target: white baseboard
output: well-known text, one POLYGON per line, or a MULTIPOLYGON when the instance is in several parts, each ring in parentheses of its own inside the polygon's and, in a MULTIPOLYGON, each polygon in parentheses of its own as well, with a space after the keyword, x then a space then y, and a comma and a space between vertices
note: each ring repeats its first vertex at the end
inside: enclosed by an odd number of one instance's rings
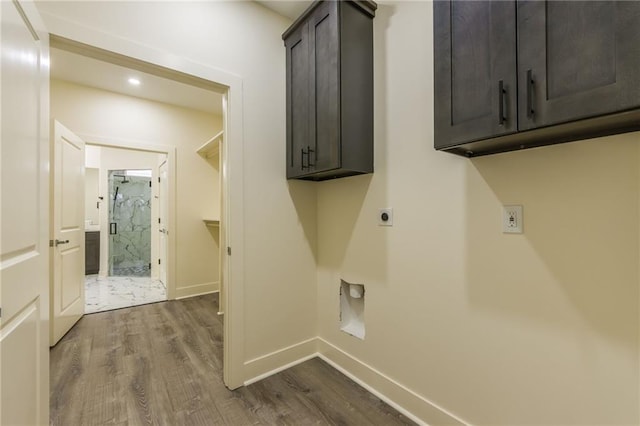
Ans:
POLYGON ((372 367, 345 352, 318 336, 318 356, 323 360, 413 421, 421 425, 469 425, 469 423, 434 403, 421 396, 372 367))
POLYGON ((316 338, 312 338, 260 357, 245 362, 244 366, 245 386, 251 384, 317 356, 316 338))
POLYGON ((245 362, 244 366, 245 380, 243 385, 247 386, 313 358, 318 357, 419 425, 457 425, 468 426, 470 423, 423 397, 379 371, 345 352, 322 338, 318 337, 309 339, 260 357, 245 362))
POLYGON ((218 292, 220 287, 219 282, 210 282, 184 287, 176 288, 176 300, 191 297, 207 294, 211 293, 218 292))

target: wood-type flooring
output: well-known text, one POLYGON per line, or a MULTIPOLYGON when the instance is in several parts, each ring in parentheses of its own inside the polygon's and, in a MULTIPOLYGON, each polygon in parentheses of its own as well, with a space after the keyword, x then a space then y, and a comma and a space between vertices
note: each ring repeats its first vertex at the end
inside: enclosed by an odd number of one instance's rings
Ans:
POLYGON ((251 385, 232 391, 225 387, 222 380, 222 323, 217 314, 218 302, 216 294, 85 315, 51 351, 50 424, 64 426, 107 425, 165 425, 169 426, 208 425, 410 425, 411 421, 318 358, 310 360, 251 385))

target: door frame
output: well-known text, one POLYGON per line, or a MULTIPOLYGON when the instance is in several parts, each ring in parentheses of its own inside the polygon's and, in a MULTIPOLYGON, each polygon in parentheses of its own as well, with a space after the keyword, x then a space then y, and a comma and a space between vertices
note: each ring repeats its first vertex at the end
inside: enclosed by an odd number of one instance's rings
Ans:
POLYGON ((169 162, 168 156, 156 166, 158 184, 155 192, 156 196, 159 201, 157 207, 158 225, 164 227, 163 237, 158 231, 157 257, 158 259, 158 278, 168 289, 168 271, 167 267, 169 256, 169 251, 168 249, 169 243, 167 231, 169 226, 168 219, 170 217, 169 210, 169 200, 168 193, 170 173, 169 172, 169 162), (165 169, 166 179, 166 184, 162 180, 163 167, 165 169), (167 185, 166 190, 162 191, 163 185, 167 185), (163 243, 159 243, 162 239, 163 243), (162 272, 164 269, 164 275, 162 272))
MULTIPOLYGON (((223 381, 228 388, 235 389, 244 385, 245 378, 244 369, 244 238, 243 131, 243 81, 241 77, 227 71, 209 66, 113 35, 97 31, 53 16, 48 16, 48 24, 51 46, 113 63, 119 65, 215 91, 223 94, 223 129, 226 142, 222 151, 223 171, 224 175, 222 192, 225 196, 224 205, 226 220, 221 225, 226 236, 226 247, 221 248, 227 258, 222 263, 225 290, 223 295, 225 310, 223 326, 223 381), (227 254, 233 246, 233 257, 227 254)), ((94 144, 99 141, 91 135, 79 135, 94 144)), ((170 167, 176 163, 174 151, 170 167)), ((175 186, 168 191, 175 196, 175 186)), ((169 172, 175 176, 175 170, 169 172)))

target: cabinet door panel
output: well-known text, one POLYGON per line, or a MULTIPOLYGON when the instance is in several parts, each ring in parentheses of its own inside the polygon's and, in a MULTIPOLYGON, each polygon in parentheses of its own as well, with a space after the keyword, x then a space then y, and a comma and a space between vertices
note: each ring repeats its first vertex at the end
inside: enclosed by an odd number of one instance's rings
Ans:
POLYGON ((517 126, 516 105, 516 56, 515 3, 510 1, 499 2, 479 1, 470 2, 464 1, 434 2, 435 42, 435 100, 436 148, 454 145, 458 143, 481 139, 514 132, 517 126))
POLYGON ((640 78, 637 71, 640 67, 640 30, 637 25, 640 17, 640 1, 527 1, 518 2, 518 38, 520 96, 519 101, 519 128, 524 130, 612 113, 640 106, 640 78))
POLYGON ((303 152, 310 144, 309 108, 310 104, 309 67, 309 44, 307 27, 303 26, 288 38, 285 43, 287 60, 287 129, 287 178, 307 174, 309 170, 304 167, 303 159, 306 165, 306 158, 303 158, 303 152))
POLYGON ((315 136, 315 144, 310 148, 314 151, 308 155, 312 170, 319 171, 328 170, 340 167, 340 99, 339 95, 340 85, 338 14, 338 2, 325 2, 316 10, 311 18, 309 25, 311 53, 310 64, 311 68, 310 77, 313 87, 311 91, 311 134, 315 136))

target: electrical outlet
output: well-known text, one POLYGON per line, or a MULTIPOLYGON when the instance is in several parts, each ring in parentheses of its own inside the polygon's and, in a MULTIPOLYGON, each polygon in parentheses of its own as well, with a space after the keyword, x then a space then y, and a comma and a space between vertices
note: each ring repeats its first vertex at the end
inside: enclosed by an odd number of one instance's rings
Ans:
POLYGON ((378 222, 379 226, 392 226, 393 224, 393 209, 391 208, 380 208, 378 214, 378 222))
POLYGON ((502 221, 502 225, 503 233, 510 233, 523 234, 523 209, 522 205, 504 205, 503 208, 502 221))

